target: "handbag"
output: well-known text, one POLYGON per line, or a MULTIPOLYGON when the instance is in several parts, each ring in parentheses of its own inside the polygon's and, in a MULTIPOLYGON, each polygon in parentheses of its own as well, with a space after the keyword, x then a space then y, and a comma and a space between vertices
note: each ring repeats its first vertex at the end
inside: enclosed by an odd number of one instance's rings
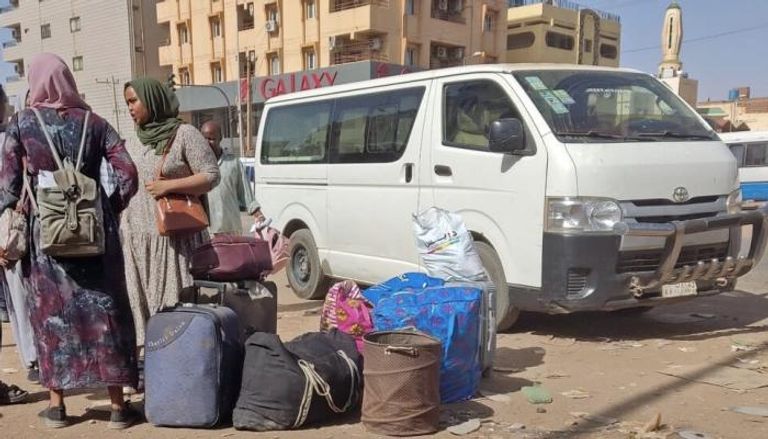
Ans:
POLYGON ((7 208, 0 215, 0 248, 5 251, 5 259, 12 261, 16 261, 25 256, 28 250, 28 225, 27 216, 23 210, 28 200, 35 211, 37 207, 28 182, 25 162, 23 174, 23 187, 21 196, 14 209, 7 208))
MULTIPOLYGON (((196 233, 205 230, 209 224, 208 217, 200 197, 186 194, 168 194, 156 199, 156 205, 155 214, 158 231, 161 236, 171 236, 196 233)), ((162 172, 168 153, 163 154, 163 158, 157 173, 157 180, 163 180, 162 172)), ((175 139, 176 133, 170 139, 167 145, 172 145, 175 139)))
POLYGON ((269 244, 265 241, 253 237, 229 235, 216 235, 209 242, 198 247, 192 254, 190 265, 190 272, 195 279, 200 279, 221 282, 228 282, 250 280, 261 280, 265 274, 272 270, 272 262, 269 244))

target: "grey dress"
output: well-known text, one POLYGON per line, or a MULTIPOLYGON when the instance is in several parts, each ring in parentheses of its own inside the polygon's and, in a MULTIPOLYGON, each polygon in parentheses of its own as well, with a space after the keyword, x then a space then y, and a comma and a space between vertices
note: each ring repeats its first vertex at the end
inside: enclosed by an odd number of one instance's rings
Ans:
MULTIPOLYGON (((156 155, 154 151, 136 142, 131 142, 128 149, 139 171, 139 191, 121 216, 121 232, 128 290, 135 322, 138 345, 143 345, 147 319, 163 308, 178 303, 181 291, 192 286, 193 280, 188 269, 188 260, 195 248, 208 240, 207 231, 189 235, 169 237, 159 236, 155 220, 155 200, 144 188, 145 183, 156 179, 157 171, 163 156, 156 155)), ((218 184, 220 177, 217 159, 203 136, 191 125, 184 124, 180 126, 163 168, 163 177, 168 178, 183 178, 195 174, 205 174, 213 187, 218 184)))

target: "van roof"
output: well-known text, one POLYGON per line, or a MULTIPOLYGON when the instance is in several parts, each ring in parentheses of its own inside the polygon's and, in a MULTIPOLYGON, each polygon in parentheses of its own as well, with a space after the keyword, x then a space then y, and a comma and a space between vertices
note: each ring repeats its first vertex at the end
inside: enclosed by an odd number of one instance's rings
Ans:
POLYGON ((763 142, 768 141, 768 131, 740 131, 742 132, 719 133, 720 138, 724 143, 731 144, 745 142, 763 142))
POLYGON ((572 70, 618 72, 644 73, 633 69, 581 65, 573 64, 546 64, 516 63, 514 64, 481 64, 439 69, 430 70, 407 74, 390 76, 383 78, 355 82, 347 84, 302 91, 274 97, 267 100, 267 104, 283 102, 333 94, 361 89, 413 82, 472 73, 504 73, 529 70, 572 70))

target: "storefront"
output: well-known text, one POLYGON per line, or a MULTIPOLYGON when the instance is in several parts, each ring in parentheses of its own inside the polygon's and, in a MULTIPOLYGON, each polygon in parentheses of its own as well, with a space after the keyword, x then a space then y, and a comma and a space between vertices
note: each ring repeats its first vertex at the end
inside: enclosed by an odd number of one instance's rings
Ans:
POLYGON ((242 155, 243 162, 253 162, 247 158, 253 157, 256 143, 255 139, 264 102, 271 97, 301 91, 408 73, 416 68, 370 61, 364 61, 308 71, 304 71, 266 77, 253 78, 250 87, 251 116, 247 116, 247 94, 248 88, 244 79, 239 83, 234 81, 212 85, 196 85, 180 87, 177 91, 183 118, 197 127, 210 120, 214 120, 220 123, 225 137, 223 144, 233 152, 242 155), (248 123, 249 121, 252 143, 247 142, 248 123), (239 95, 243 95, 242 104, 238 109, 239 95))

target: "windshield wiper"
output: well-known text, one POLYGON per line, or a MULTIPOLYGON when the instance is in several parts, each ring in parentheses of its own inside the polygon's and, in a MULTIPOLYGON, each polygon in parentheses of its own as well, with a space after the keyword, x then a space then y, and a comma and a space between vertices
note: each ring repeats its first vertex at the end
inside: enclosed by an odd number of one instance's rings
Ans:
POLYGON ((695 134, 685 133, 679 133, 666 130, 668 131, 654 132, 650 132, 636 133, 635 135, 638 137, 653 137, 672 138, 683 139, 712 140, 716 140, 710 135, 695 134))
POLYGON ((646 141, 650 139, 631 137, 591 130, 584 132, 555 132, 556 136, 571 137, 584 137, 591 138, 608 139, 624 141, 632 140, 633 141, 646 141))

